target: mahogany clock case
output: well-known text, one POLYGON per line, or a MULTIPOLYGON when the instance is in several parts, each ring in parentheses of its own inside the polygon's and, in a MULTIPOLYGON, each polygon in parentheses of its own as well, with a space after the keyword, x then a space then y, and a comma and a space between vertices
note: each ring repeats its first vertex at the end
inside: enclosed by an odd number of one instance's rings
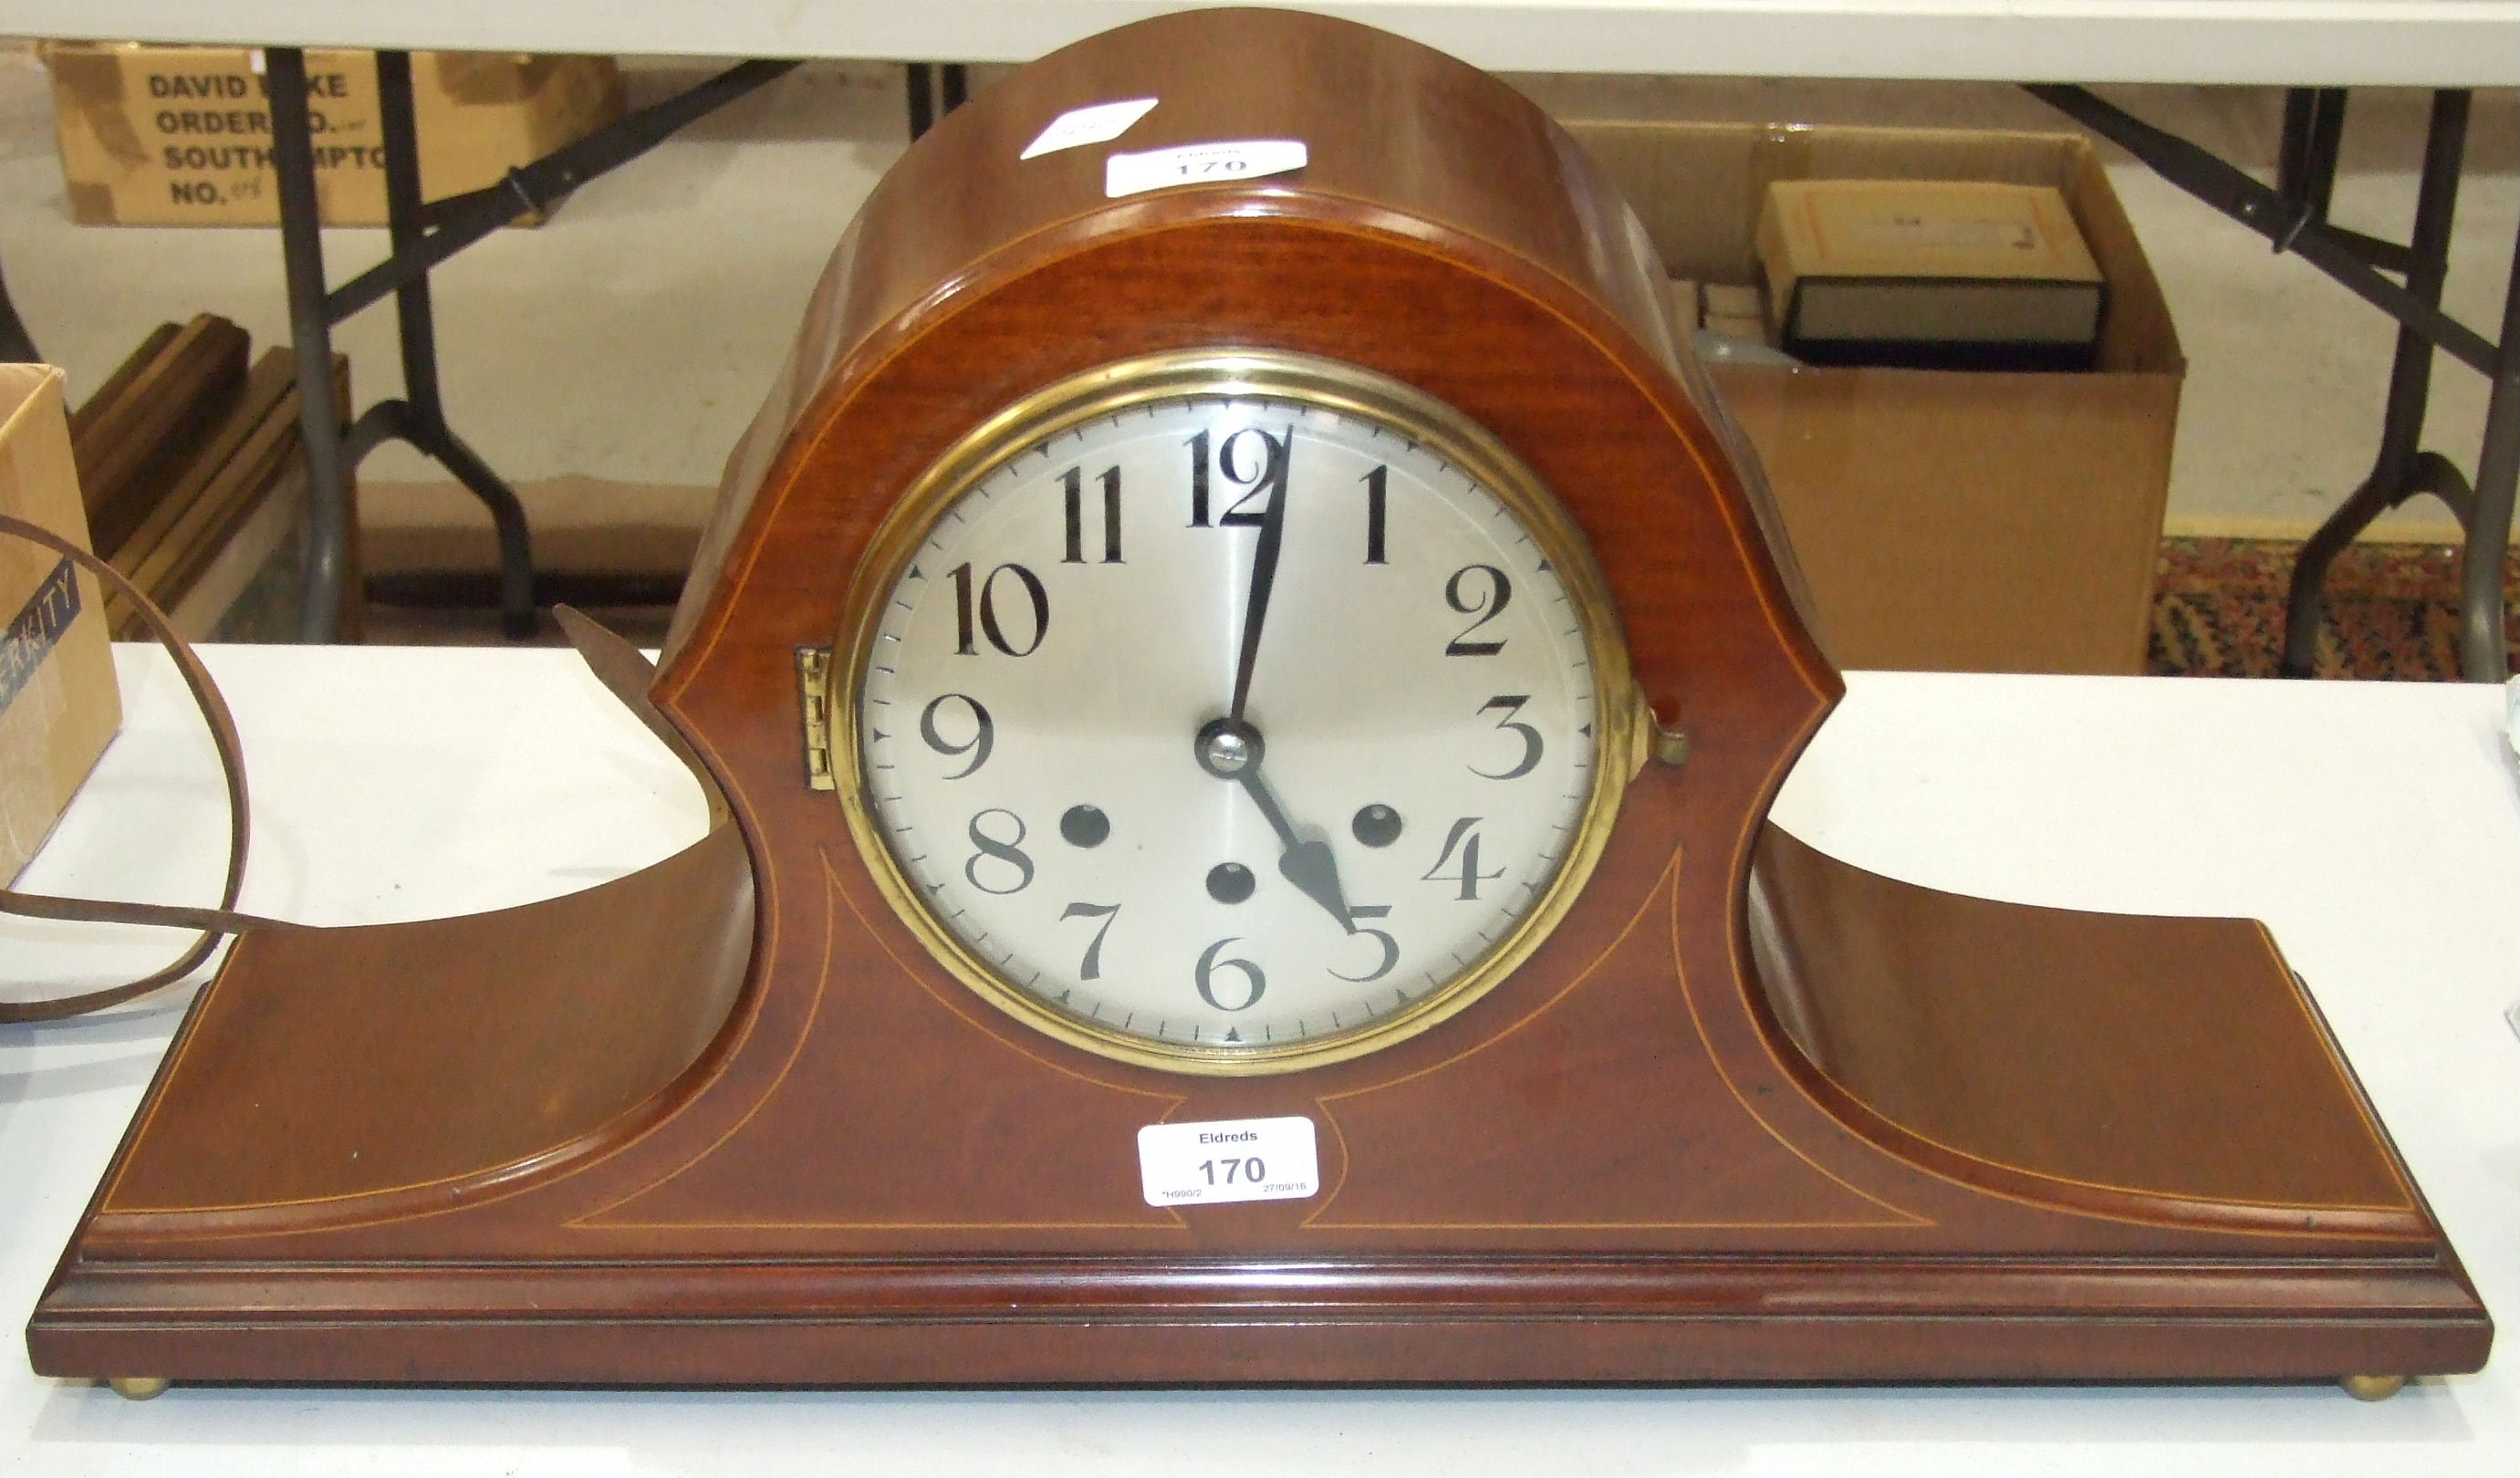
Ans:
POLYGON ((1841 690, 1808 632, 1748 459, 1661 326, 1642 234, 1567 136, 1502 84, 1408 41, 1304 14, 1238 10, 1164 16, 1074 45, 1015 73, 941 122, 881 182, 832 259, 788 371, 742 446, 652 694, 654 723, 696 762, 722 825, 688 853, 590 892, 475 918, 245 937, 199 999, 33 1317, 28 1344, 43 1373, 176 1379, 715 1383, 1412 1381, 2343 1376, 2476 1369, 2492 1339, 2486 1314, 2308 1000, 2253 922, 2096 916, 1958 899, 1859 873, 1763 824, 1776 785, 1841 690), (1580 897, 1527 963, 1467 1010, 1383 1052, 1264 1078, 1195 1077, 1100 1057, 1028 1029, 949 975, 885 902, 831 795, 810 788, 797 655, 832 644, 862 551, 895 497, 979 419, 1062 377, 1139 355, 1237 345, 1323 357, 1385 375, 1460 410, 1526 462, 1590 538, 1661 734, 1580 897), (1159 1209, 1141 1197, 1133 1137, 1146 1124, 1279 1115, 1318 1126, 1324 1189, 1311 1199, 1159 1209), (1080 105, 1157 97, 1116 149, 1282 137, 1310 145, 1301 173, 1106 199, 1101 146, 1017 160, 1047 121, 1080 105))

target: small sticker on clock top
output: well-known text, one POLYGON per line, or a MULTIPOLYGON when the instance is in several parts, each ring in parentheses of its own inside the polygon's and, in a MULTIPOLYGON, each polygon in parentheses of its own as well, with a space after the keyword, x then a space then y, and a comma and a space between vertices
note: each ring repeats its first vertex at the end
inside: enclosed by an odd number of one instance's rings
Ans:
POLYGON ((1058 116, 1039 133, 1018 157, 1025 159, 1117 138, 1158 105, 1156 98, 1139 98, 1073 109, 1058 116))
POLYGON ((1309 1117, 1293 1117, 1149 1125, 1137 1133, 1144 1196, 1148 1205, 1163 1206, 1306 1198, 1320 1189, 1316 1130, 1309 1117))
POLYGON ((1306 168, 1309 161, 1308 144, 1299 140, 1231 140, 1133 154, 1115 153, 1105 157, 1105 196, 1112 199, 1181 186, 1249 180, 1306 168))

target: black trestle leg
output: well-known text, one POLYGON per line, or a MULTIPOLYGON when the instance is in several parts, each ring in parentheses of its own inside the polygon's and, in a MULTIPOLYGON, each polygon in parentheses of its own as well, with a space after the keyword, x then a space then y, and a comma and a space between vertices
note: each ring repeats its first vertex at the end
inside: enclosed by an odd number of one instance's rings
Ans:
POLYGON ((265 55, 282 243, 293 343, 302 451, 307 470, 308 520, 298 635, 301 642, 327 644, 336 638, 346 571, 349 514, 340 414, 334 392, 331 344, 303 54, 297 48, 269 48, 265 55))
MULTIPOLYGON (((488 508, 494 521, 500 556, 500 603, 503 632, 511 638, 525 638, 535 633, 534 573, 527 521, 522 506, 512 488, 449 427, 440 397, 428 276, 420 272, 395 289, 395 299, 406 405, 390 431, 436 460, 488 508)), ((417 246, 423 232, 418 148, 409 53, 380 52, 377 61, 390 242, 396 254, 417 246)))
MULTIPOLYGON (((2379 449, 2368 476, 2305 543, 2292 570, 2280 672, 2289 677, 2312 676, 2324 607, 2324 582, 2334 559, 2379 515, 2419 493, 2434 493, 2468 522, 2471 510, 2466 482, 2446 459, 2420 450, 2434 355, 2433 341, 2412 327, 2402 326, 2397 338, 2379 449)), ((2408 257, 2407 289, 2428 306, 2439 306, 2445 278, 2469 110, 2467 92, 2445 90, 2435 95, 2408 257)), ((2332 174, 2335 144, 2326 143, 2326 164, 2332 174)), ((2472 549, 2478 540, 2471 523, 2468 542, 2472 549)))

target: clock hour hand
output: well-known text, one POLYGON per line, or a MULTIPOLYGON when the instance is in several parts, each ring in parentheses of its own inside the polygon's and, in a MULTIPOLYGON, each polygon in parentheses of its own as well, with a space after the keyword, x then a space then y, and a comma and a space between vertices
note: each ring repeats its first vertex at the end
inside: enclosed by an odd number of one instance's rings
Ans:
POLYGON ((1350 934, 1356 929, 1343 895, 1332 851, 1325 841, 1299 839, 1255 767, 1238 777, 1241 784, 1257 803, 1283 847, 1278 864, 1282 876, 1322 907, 1350 934))
POLYGON ((1253 800, 1282 845, 1279 869, 1284 878, 1325 910, 1349 933, 1357 931, 1339 881, 1334 855, 1326 841, 1301 837, 1260 774, 1260 761, 1265 745, 1258 731, 1245 722, 1224 717, 1203 727, 1194 742, 1198 763, 1212 776, 1237 782, 1253 800))

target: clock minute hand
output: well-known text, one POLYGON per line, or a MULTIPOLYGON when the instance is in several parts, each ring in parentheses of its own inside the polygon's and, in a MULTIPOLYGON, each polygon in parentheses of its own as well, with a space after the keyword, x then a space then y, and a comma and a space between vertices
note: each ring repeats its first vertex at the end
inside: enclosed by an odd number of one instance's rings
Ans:
POLYGON ((1260 432, 1270 451, 1270 465, 1262 471, 1262 479, 1273 484, 1270 501, 1261 517, 1241 631, 1240 643, 1229 714, 1237 723, 1243 719, 1257 654, 1272 595, 1282 546, 1288 490, 1287 469, 1294 434, 1290 425, 1282 441, 1260 432))
MULTIPOLYGON (((1253 799, 1281 842, 1280 873, 1327 911, 1350 934, 1356 931, 1338 878, 1334 855, 1325 841, 1301 839, 1260 775, 1261 738, 1244 716, 1282 545, 1293 431, 1290 425, 1282 438, 1259 432, 1270 453, 1256 480, 1270 488, 1269 502, 1261 515, 1245 606, 1229 716, 1210 728, 1232 735, 1249 746, 1235 769, 1224 768, 1201 736, 1202 762, 1218 775, 1231 775, 1253 799)), ((1230 455, 1231 437, 1220 449, 1220 462, 1230 455)))
POLYGON ((1257 805, 1282 846, 1279 867, 1282 876, 1323 908, 1351 934, 1357 930, 1339 881, 1334 855, 1326 841, 1300 839, 1254 764, 1235 777, 1257 805))

